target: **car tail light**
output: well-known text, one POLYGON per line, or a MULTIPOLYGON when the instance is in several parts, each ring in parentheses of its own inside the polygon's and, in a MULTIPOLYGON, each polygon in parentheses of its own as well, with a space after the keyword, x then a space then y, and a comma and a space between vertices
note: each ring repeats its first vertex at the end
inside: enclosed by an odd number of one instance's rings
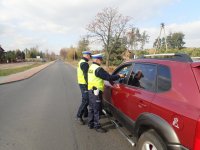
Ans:
POLYGON ((196 133, 194 146, 194 150, 200 150, 200 121, 199 119, 198 124, 196 129, 196 133))

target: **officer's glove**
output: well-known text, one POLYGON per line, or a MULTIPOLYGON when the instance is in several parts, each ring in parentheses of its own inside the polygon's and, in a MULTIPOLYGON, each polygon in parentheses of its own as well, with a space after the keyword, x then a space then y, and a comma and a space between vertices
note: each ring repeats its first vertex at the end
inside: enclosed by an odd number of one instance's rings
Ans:
POLYGON ((124 74, 119 74, 120 78, 125 78, 126 75, 124 74))

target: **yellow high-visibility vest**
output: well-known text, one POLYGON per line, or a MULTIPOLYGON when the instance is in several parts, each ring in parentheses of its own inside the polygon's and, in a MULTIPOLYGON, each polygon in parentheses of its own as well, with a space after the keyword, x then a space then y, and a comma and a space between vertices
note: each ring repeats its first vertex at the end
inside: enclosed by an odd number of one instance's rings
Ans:
POLYGON ((96 69, 100 68, 98 67, 101 67, 96 64, 92 64, 89 68, 88 73, 88 90, 92 90, 93 88, 94 87, 95 87, 100 90, 103 91, 104 91, 104 80, 96 76, 95 73, 96 69))
POLYGON ((86 62, 84 59, 81 59, 78 64, 77 70, 77 74, 78 84, 87 84, 85 80, 83 72, 80 66, 81 63, 86 62))

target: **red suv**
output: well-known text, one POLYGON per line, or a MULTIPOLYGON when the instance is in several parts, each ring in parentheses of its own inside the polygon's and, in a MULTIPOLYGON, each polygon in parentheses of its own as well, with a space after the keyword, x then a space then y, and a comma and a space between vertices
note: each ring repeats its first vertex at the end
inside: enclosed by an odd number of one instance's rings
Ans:
POLYGON ((168 54, 166 55, 149 55, 142 58, 129 61, 122 64, 112 73, 114 74, 125 73, 126 75, 125 79, 120 79, 114 82, 105 82, 105 87, 103 99, 104 110, 111 114, 136 137, 136 146, 138 150, 200 150, 200 62, 193 62, 189 56, 185 54, 168 54))

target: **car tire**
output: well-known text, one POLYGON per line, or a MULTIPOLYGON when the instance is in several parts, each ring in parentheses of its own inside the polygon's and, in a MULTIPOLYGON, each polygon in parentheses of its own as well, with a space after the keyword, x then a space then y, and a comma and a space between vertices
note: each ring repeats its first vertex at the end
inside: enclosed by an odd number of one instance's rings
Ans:
POLYGON ((161 137, 153 130, 149 130, 149 131, 143 133, 140 137, 137 144, 137 150, 167 150, 166 146, 161 137))

